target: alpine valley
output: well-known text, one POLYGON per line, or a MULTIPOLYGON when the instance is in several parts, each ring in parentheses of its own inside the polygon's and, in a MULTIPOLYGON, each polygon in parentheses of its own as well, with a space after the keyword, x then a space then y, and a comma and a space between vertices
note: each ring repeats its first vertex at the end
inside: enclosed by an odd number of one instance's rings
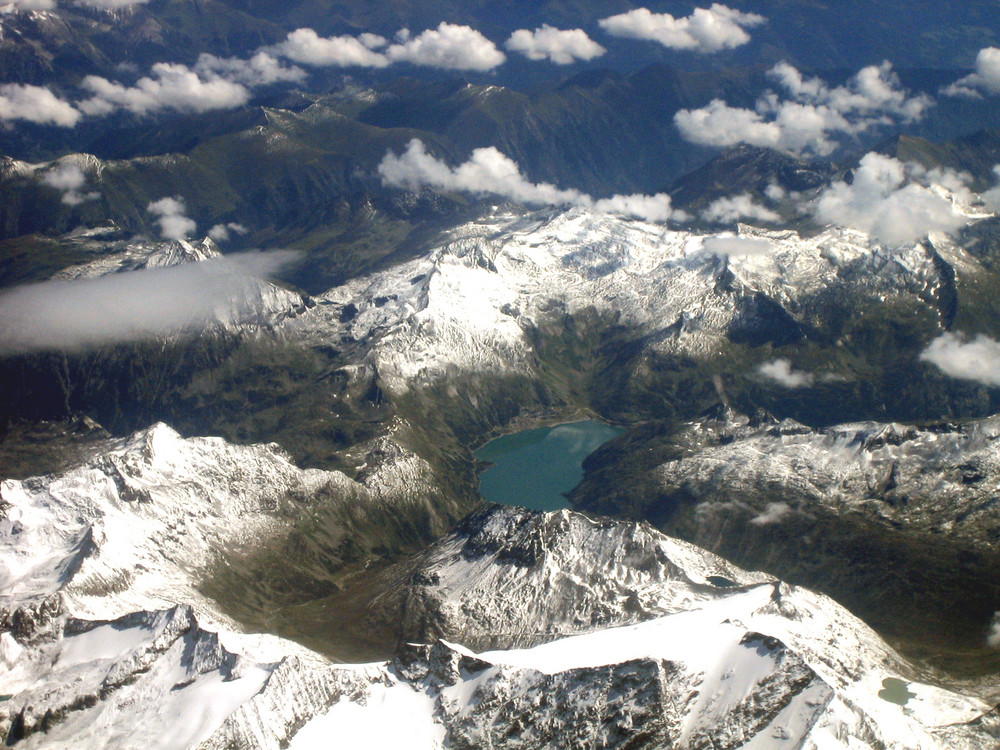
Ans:
MULTIPOLYGON (((838 3, 771 0, 730 5, 592 0, 535 3, 176 0, 0 0, 0 741, 17 748, 575 748, 989 750, 1000 747, 1000 14, 993 2, 838 3), (589 455, 562 511, 491 503, 480 494, 477 450, 494 438, 586 420, 613 426, 615 436, 589 455)), ((522 471, 515 496, 541 480, 522 471)))

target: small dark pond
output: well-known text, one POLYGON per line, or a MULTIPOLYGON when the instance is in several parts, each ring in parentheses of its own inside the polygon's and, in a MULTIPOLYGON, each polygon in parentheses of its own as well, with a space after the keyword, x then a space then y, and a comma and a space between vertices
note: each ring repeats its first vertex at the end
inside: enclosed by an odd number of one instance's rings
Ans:
POLYGON ((905 706, 909 699, 916 695, 908 690, 908 683, 898 678, 885 678, 882 683, 883 688, 877 695, 884 700, 901 706, 905 706))

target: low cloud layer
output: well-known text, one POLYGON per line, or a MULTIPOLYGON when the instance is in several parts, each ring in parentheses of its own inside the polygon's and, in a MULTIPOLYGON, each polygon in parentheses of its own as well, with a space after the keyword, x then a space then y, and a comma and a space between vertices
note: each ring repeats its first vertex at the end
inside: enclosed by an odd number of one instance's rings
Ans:
POLYGON ((534 61, 548 60, 558 65, 567 65, 579 61, 589 61, 606 53, 605 48, 591 40, 583 29, 562 30, 546 25, 532 31, 521 29, 514 32, 504 45, 507 50, 521 54, 534 61))
MULTIPOLYGON (((104 10, 116 10, 146 3, 150 0, 74 0, 73 4, 104 10)), ((44 11, 55 10, 57 6, 56 0, 6 0, 4 5, 15 11, 44 11)), ((3 10, 0 5, 0 13, 9 12, 3 10)))
POLYGON ((767 240, 758 238, 741 237, 723 234, 705 238, 698 254, 722 257, 759 256, 770 256, 774 250, 773 244, 767 240))
POLYGON ((0 89, 0 120, 21 120, 38 124, 65 127, 74 127, 82 116, 71 104, 55 95, 48 88, 25 84, 1 84, 0 89))
POLYGON ((140 5, 149 2, 149 0, 73 0, 77 4, 84 5, 89 7, 107 10, 117 10, 135 5, 140 5))
POLYGON ((185 215, 185 206, 183 200, 177 197, 166 197, 150 203, 147 207, 148 212, 158 217, 156 221, 160 227, 161 236, 165 239, 172 240, 185 239, 195 232, 197 227, 196 222, 185 215))
POLYGON ((977 56, 975 72, 942 89, 941 93, 948 96, 961 96, 973 98, 980 98, 984 95, 995 95, 1000 94, 1000 48, 991 47, 980 50, 977 56))
POLYGON ((813 374, 801 371, 794 370, 788 359, 780 358, 760 365, 757 370, 759 374, 785 388, 793 389, 807 387, 813 385, 815 378, 813 374))
POLYGON ((31 11, 35 10, 40 11, 49 10, 53 10, 56 6, 55 0, 8 0, 2 5, 10 7, 10 11, 4 10, 0 5, 0 13, 20 11, 31 11))
POLYGON ((742 12, 717 3, 708 8, 697 8, 687 17, 676 18, 669 13, 657 14, 646 8, 640 8, 599 21, 601 27, 612 36, 652 41, 671 49, 710 53, 743 45, 750 41, 750 36, 745 29, 763 24, 766 19, 758 14, 742 12))
POLYGON ((701 214, 703 220, 719 223, 730 223, 745 219, 773 223, 779 222, 781 218, 779 214, 753 201, 752 197, 748 192, 739 195, 720 198, 710 204, 701 214))
POLYGON ((950 232, 966 224, 968 219, 956 210, 952 202, 938 193, 914 181, 918 177, 936 177, 954 190, 963 190, 959 176, 952 172, 929 175, 916 166, 905 164, 894 158, 871 152, 862 159, 850 185, 845 181, 835 182, 821 193, 816 203, 815 214, 820 220, 861 230, 892 247, 915 241, 934 231, 950 232))
POLYGON ((933 364, 950 377, 978 382, 990 386, 1000 386, 1000 343, 984 335, 978 335, 969 341, 962 334, 946 333, 934 340, 920 356, 921 360, 933 364))
POLYGON ((250 313, 257 279, 272 273, 295 258, 294 254, 286 252, 241 255, 168 267, 112 274, 95 279, 71 281, 52 281, 18 287, 0 293, 0 353, 7 355, 49 350, 70 351, 103 344, 146 340, 157 336, 200 330, 219 318, 220 313, 229 316, 250 313))
POLYGON ((414 190, 429 187, 446 191, 468 193, 474 195, 496 195, 530 205, 562 205, 586 207, 609 213, 618 213, 652 221, 662 222, 672 218, 679 219, 687 215, 673 209, 669 195, 619 195, 597 200, 577 189, 561 189, 549 183, 532 183, 526 179, 515 162, 494 147, 475 149, 467 161, 455 167, 451 167, 427 152, 423 142, 414 138, 402 154, 387 153, 378 166, 378 172, 385 185, 414 190))
POLYGON ((71 206, 75 206, 89 200, 94 200, 100 197, 100 193, 96 191, 85 191, 87 178, 83 170, 78 164, 70 163, 62 163, 46 171, 41 178, 42 183, 57 190, 62 193, 62 203, 71 206))
POLYGON ((753 109, 731 107, 720 99, 713 100, 708 106, 693 110, 682 109, 674 115, 675 125, 687 141, 707 146, 726 147, 741 143, 799 154, 826 155, 836 148, 838 138, 854 136, 879 126, 920 120, 932 102, 927 97, 911 95, 903 89, 890 63, 863 68, 843 86, 832 87, 820 79, 803 77, 799 71, 787 63, 778 63, 768 74, 780 86, 781 92, 768 91, 760 98, 753 109))
POLYGON ((506 58, 493 42, 471 27, 443 22, 435 29, 429 29, 415 36, 406 28, 397 33, 395 43, 391 44, 383 37, 367 33, 355 37, 349 36, 320 37, 312 28, 301 28, 291 32, 283 42, 270 48, 269 52, 299 63, 319 67, 325 66, 383 68, 395 63, 405 63, 447 70, 489 71, 504 63, 506 58))

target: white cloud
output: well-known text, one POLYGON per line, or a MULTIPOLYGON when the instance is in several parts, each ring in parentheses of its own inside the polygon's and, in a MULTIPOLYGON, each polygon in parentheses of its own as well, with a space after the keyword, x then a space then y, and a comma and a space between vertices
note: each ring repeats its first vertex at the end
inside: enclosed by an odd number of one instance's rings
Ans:
POLYGON ((760 375, 773 381, 785 388, 793 389, 812 386, 815 379, 813 374, 792 369, 789 359, 779 358, 770 362, 760 365, 757 370, 760 375))
POLYGON ((149 2, 149 0, 75 0, 75 4, 106 10, 116 10, 142 4, 149 2))
POLYGON ((987 645, 994 649, 1000 649, 1000 612, 996 612, 991 623, 990 631, 987 637, 987 645))
POLYGON ((766 525, 778 522, 793 512, 790 505, 784 502, 774 502, 768 504, 763 512, 751 519, 750 523, 757 525, 766 525))
POLYGON ((597 211, 604 213, 613 213, 637 218, 653 222, 665 222, 669 220, 682 221, 688 220, 690 216, 685 212, 673 208, 670 196, 664 193, 652 195, 636 194, 618 195, 594 201, 587 196, 582 199, 580 205, 586 206, 591 205, 597 211))
POLYGON ((209 238, 217 242, 224 242, 230 240, 231 234, 244 235, 249 231, 244 225, 233 222, 216 224, 212 226, 208 233, 209 238))
POLYGON ((62 193, 62 202, 67 205, 74 206, 89 200, 94 200, 100 197, 100 193, 95 191, 89 192, 82 191, 86 184, 86 176, 81 167, 77 164, 71 162, 59 164, 45 172, 42 177, 42 183, 54 188, 62 193))
POLYGON ((716 2, 709 8, 696 8, 690 16, 678 18, 666 13, 662 14, 653 13, 648 8, 641 8, 600 20, 600 27, 613 36, 655 41, 671 49, 709 53, 740 46, 750 41, 750 36, 744 29, 762 24, 766 19, 758 14, 742 12, 716 2))
POLYGON ((93 97, 77 104, 85 114, 98 115, 108 114, 118 109, 125 109, 140 115, 166 110, 175 110, 183 112, 204 112, 217 109, 227 109, 242 106, 249 100, 249 91, 245 86, 216 76, 204 80, 193 70, 184 65, 168 63, 155 63, 151 69, 151 75, 139 79, 134 86, 128 87, 97 76, 86 76, 81 85, 92 93, 93 97))
POLYGON ((260 50, 247 60, 239 58, 222 58, 206 53, 202 53, 193 69, 202 79, 221 78, 231 82, 253 87, 267 85, 280 82, 298 82, 306 77, 306 72, 296 66, 286 67, 278 59, 266 52, 260 50))
POLYGON ((763 147, 778 148, 783 137, 781 129, 776 123, 767 121, 762 114, 751 110, 730 107, 720 99, 715 99, 706 107, 694 110, 681 109, 675 115, 674 120, 683 137, 688 141, 702 145, 722 147, 742 143, 763 147))
POLYGON ((526 203, 545 205, 578 204, 583 194, 574 189, 562 190, 548 183, 531 183, 524 178, 515 162, 493 147, 475 149, 467 162, 453 168, 428 153, 422 141, 415 139, 410 141, 405 152, 398 156, 394 153, 387 153, 377 168, 384 184, 416 190, 426 186, 449 191, 465 192, 481 195, 493 193, 526 203))
POLYGON ((769 200, 776 201, 780 201, 785 199, 788 195, 787 191, 780 185, 772 182, 765 188, 764 193, 769 200))
POLYGON ((712 255, 721 257, 740 256, 770 256, 774 249, 773 244, 766 239, 742 237, 726 234, 722 234, 705 238, 696 254, 701 255, 712 255))
POLYGON ((156 221, 160 226, 161 236, 166 239, 177 240, 184 239, 192 234, 197 228, 196 222, 185 215, 185 208, 183 200, 178 197, 166 197, 150 203, 147 207, 148 212, 158 216, 156 221))
POLYGON ((989 209, 1000 213, 1000 164, 993 166, 993 172, 998 184, 994 187, 986 191, 982 194, 982 198, 989 209))
POLYGON ((81 113, 70 104, 59 98, 47 88, 26 84, 0 84, 0 120, 22 120, 39 124, 49 124, 64 127, 74 127, 81 118, 81 113))
POLYGON ((113 342, 143 340, 161 335, 201 329, 216 319, 220 310, 238 316, 253 312, 253 291, 259 283, 258 278, 271 273, 294 258, 294 253, 278 252, 234 256, 168 267, 112 274, 94 279, 70 281, 52 281, 18 287, 0 293, 0 352, 12 354, 49 350, 71 350, 113 342))
POLYGON ((744 193, 739 195, 720 198, 712 202, 707 208, 702 211, 702 218, 708 221, 723 223, 730 223, 745 219, 749 219, 772 223, 779 222, 781 218, 779 214, 759 204, 755 203, 749 193, 744 193))
POLYGON ((752 109, 730 107, 720 99, 713 100, 708 106, 693 110, 681 110, 675 114, 674 122, 684 138, 694 143, 711 146, 729 146, 741 143, 798 153, 829 154, 837 146, 833 137, 855 135, 878 126, 921 119, 932 101, 924 96, 910 96, 904 89, 889 63, 863 68, 843 86, 831 87, 819 78, 804 78, 796 68, 784 62, 773 67, 769 74, 785 92, 783 96, 771 91, 765 93, 752 109))
POLYGON ((975 381, 989 386, 1000 386, 1000 343, 984 335, 978 335, 970 341, 960 334, 944 333, 933 341, 920 355, 920 359, 934 365, 953 378, 975 381))
POLYGON ((377 168, 384 184, 414 190, 427 186, 441 190, 483 195, 491 194, 532 205, 565 205, 587 207, 610 213, 620 213, 652 221, 664 221, 669 218, 680 219, 685 214, 672 210, 669 195, 620 195, 598 200, 576 189, 561 189, 549 183, 531 183, 524 177, 516 163, 494 147, 475 149, 467 161, 454 168, 428 153, 422 141, 413 138, 401 156, 389 151, 377 168))
POLYGON ((20 11, 42 11, 55 9, 56 5, 55 0, 5 0, 7 1, 0 5, 0 14, 10 13, 20 11))
MULTIPOLYGON (((882 64, 865 67, 852 77, 845 86, 831 87, 819 78, 804 78, 798 70, 786 62, 777 63, 769 72, 769 76, 781 86, 794 101, 815 106, 826 106, 830 109, 845 116, 853 114, 889 114, 905 122, 920 119, 932 102, 924 95, 912 96, 905 90, 889 62, 885 60, 882 64)), ((868 122, 862 121, 862 126, 867 126, 868 122)))
POLYGON ((606 50, 599 44, 590 39, 583 29, 561 30, 546 24, 532 31, 522 29, 515 31, 504 45, 509 51, 520 53, 532 60, 548 60, 559 65, 567 65, 579 60, 587 61, 605 54, 606 50))
POLYGON ((984 92, 989 95, 1000 94, 1000 48, 991 47, 981 49, 977 56, 975 72, 942 89, 941 93, 948 96, 963 96, 975 98, 980 98, 984 92))
POLYGON ((968 219, 958 212, 951 201, 934 191, 911 180, 928 174, 918 167, 905 164, 891 157, 871 152, 861 159, 851 184, 844 181, 835 182, 823 191, 817 199, 815 213, 820 220, 858 229, 891 246, 896 246, 917 240, 934 231, 950 232, 966 224, 968 219))
POLYGON ((300 28, 288 34, 286 40, 270 49, 275 53, 299 63, 316 66, 359 67, 383 68, 391 63, 384 54, 374 51, 387 43, 385 39, 372 34, 363 34, 358 38, 349 36, 321 37, 312 28, 300 28))
POLYGON ((369 33, 353 36, 320 37, 312 28, 300 28, 290 33, 284 42, 264 50, 306 65, 324 66, 383 68, 395 63, 405 63, 442 69, 488 71, 504 63, 507 58, 489 39, 470 27, 443 22, 435 29, 429 29, 413 37, 407 28, 396 34, 396 43, 389 45, 385 38, 369 33))
POLYGON ((409 30, 403 29, 398 36, 399 41, 386 49, 385 54, 391 62, 406 62, 416 65, 452 70, 465 70, 486 71, 491 70, 504 63, 507 58, 492 42, 476 30, 469 27, 442 22, 436 29, 429 29, 416 36, 410 36, 409 30))

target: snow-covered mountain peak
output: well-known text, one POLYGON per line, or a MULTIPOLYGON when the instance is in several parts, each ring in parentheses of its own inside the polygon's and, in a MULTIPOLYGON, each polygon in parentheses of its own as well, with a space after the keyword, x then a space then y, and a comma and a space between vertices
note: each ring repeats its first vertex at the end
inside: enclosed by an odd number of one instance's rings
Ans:
POLYGON ((409 451, 387 444, 368 452, 369 468, 356 482, 338 471, 299 470, 277 444, 241 446, 216 438, 184 438, 166 425, 158 424, 119 442, 116 448, 58 476, 3 481, 0 489, 4 502, 0 516, 0 578, 7 582, 0 592, 0 621, 18 617, 45 623, 63 612, 77 616, 111 619, 131 611, 156 609, 178 602, 190 602, 203 617, 234 627, 198 589, 203 574, 219 555, 282 538, 298 523, 318 512, 335 513, 340 503, 387 507, 424 497, 433 488, 432 469, 409 451))
MULTIPOLYGON (((452 230, 449 240, 425 256, 330 290, 320 300, 322 311, 296 328, 309 338, 328 339, 338 330, 366 346, 386 388, 397 393, 455 372, 523 374, 535 367, 534 336, 566 325, 567 316, 592 315, 646 340, 655 349, 697 358, 715 356, 727 340, 763 335, 756 330, 772 322, 789 336, 804 335, 792 312, 811 308, 815 299, 834 290, 858 300, 926 305, 945 316, 941 289, 954 283, 945 263, 931 244, 916 243, 889 253, 861 232, 834 227, 809 238, 790 231, 769 231, 742 225, 738 236, 699 235, 579 209, 562 212, 547 211, 522 216, 500 213, 452 230)), ((963 258, 968 273, 978 271, 974 258, 963 258)))

